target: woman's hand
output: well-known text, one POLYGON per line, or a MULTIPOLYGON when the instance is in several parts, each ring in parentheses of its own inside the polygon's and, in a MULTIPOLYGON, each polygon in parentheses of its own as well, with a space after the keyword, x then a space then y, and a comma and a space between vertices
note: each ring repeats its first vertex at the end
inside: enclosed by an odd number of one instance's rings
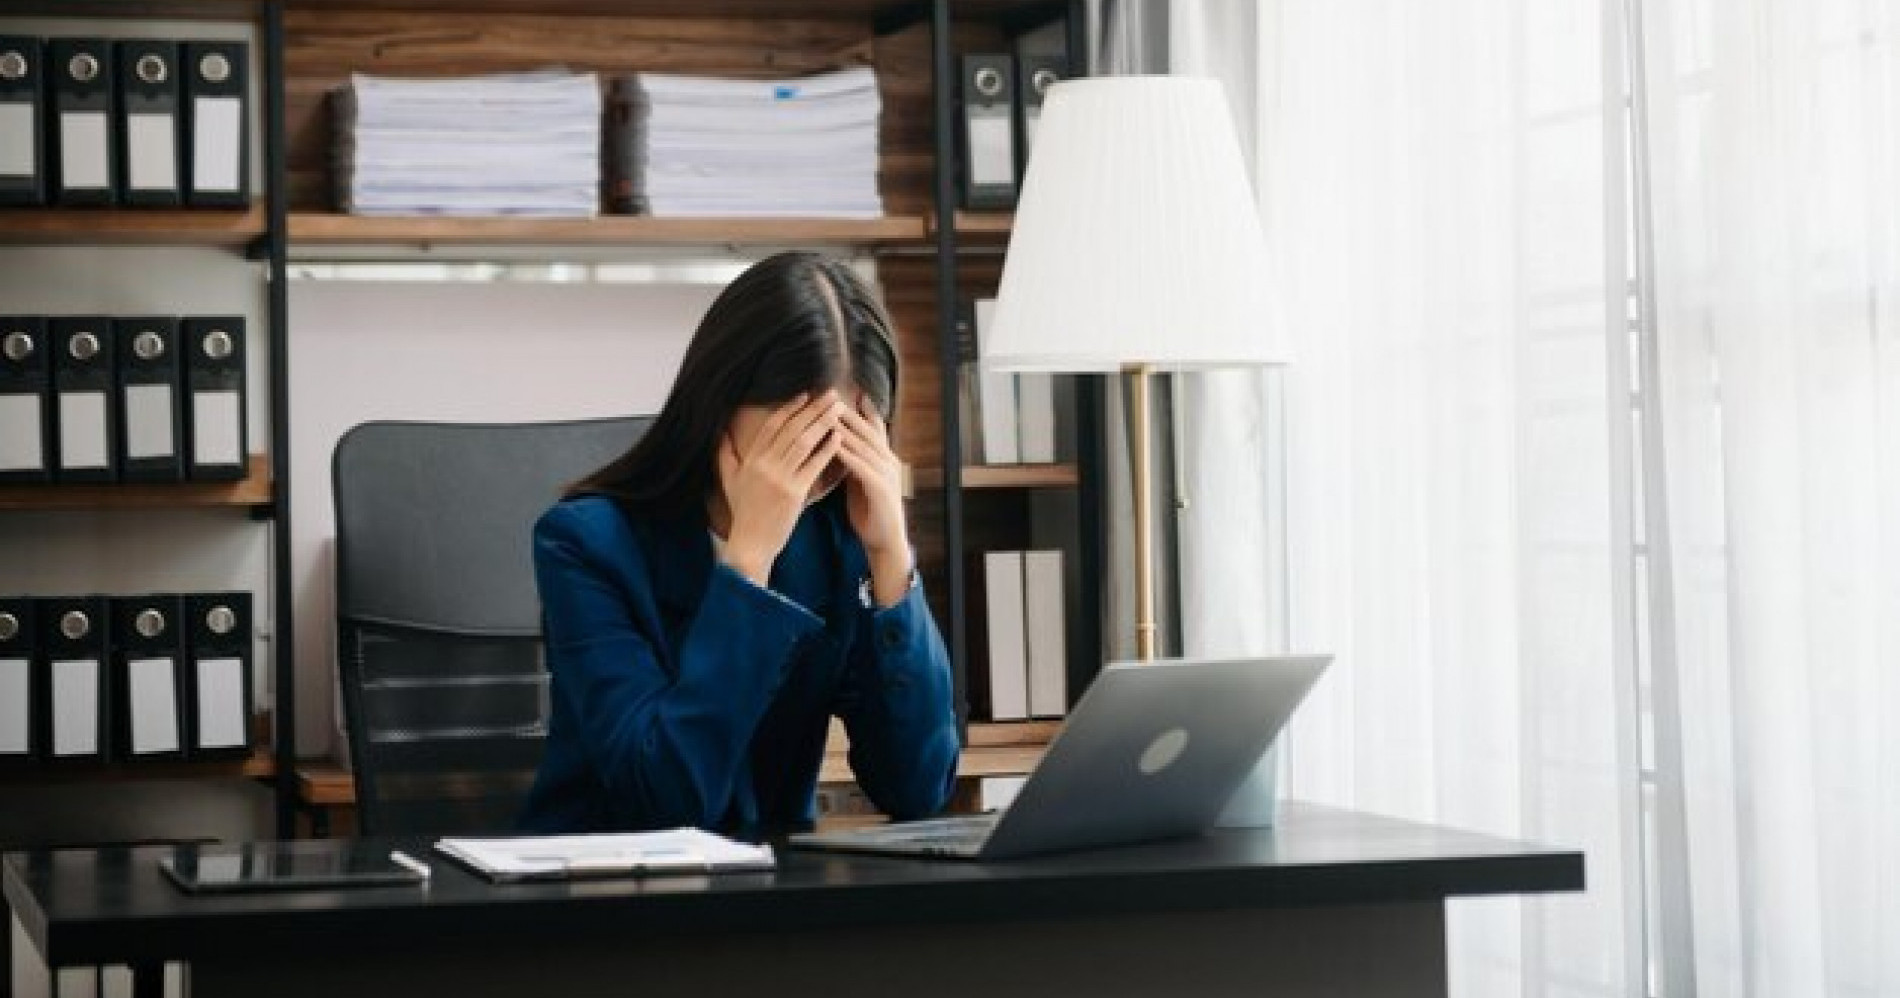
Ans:
POLYGON ((816 397, 801 396, 772 413, 741 450, 728 431, 720 445, 718 466, 721 485, 731 518, 724 560, 739 573, 762 587, 768 584, 770 572, 803 511, 814 481, 840 454, 843 438, 840 416, 849 411, 832 391, 816 397))
POLYGON ((912 554, 906 532, 902 496, 902 465, 890 446, 887 427, 868 397, 862 398, 858 412, 841 407, 840 416, 842 446, 836 455, 849 471, 847 507, 851 525, 865 549, 872 569, 875 600, 878 607, 894 606, 907 592, 913 568, 912 554))

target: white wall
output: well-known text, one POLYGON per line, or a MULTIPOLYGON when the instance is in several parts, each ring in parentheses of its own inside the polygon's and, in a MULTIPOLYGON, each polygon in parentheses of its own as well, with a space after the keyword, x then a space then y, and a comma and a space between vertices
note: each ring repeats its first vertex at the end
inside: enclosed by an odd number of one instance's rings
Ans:
POLYGON ((664 400, 690 334, 727 275, 709 283, 601 284, 292 280, 290 302, 292 500, 299 744, 302 754, 342 753, 334 706, 334 644, 330 456, 339 437, 356 424, 376 418, 478 422, 566 419, 656 412, 664 400))

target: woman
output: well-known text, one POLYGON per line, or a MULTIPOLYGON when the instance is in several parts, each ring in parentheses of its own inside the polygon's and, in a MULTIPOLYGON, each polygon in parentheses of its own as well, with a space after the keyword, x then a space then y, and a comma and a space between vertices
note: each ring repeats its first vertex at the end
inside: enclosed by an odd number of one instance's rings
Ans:
POLYGON ((578 484, 535 526, 534 553, 553 691, 546 754, 522 822, 538 832, 651 829, 691 825, 751 837, 811 827, 817 779, 831 716, 842 718, 850 737, 850 765, 872 802, 898 820, 927 816, 948 802, 958 750, 948 659, 917 582, 902 508, 900 465, 888 441, 899 368, 888 318, 865 285, 845 266, 810 253, 786 253, 760 261, 722 291, 693 336, 668 399, 649 431, 629 452, 578 484))

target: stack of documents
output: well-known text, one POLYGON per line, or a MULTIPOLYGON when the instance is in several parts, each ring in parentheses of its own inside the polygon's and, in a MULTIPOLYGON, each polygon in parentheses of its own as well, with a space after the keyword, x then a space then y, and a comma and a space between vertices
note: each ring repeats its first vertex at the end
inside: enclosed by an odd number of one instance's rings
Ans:
POLYGON ((609 144, 616 209, 677 217, 797 216, 865 218, 883 214, 877 184, 880 100, 875 73, 867 67, 803 78, 772 81, 642 74, 616 80, 613 89, 615 131, 609 144))
POLYGON ((697 829, 685 828, 656 832, 500 838, 443 838, 435 844, 436 851, 468 866, 491 879, 501 882, 598 876, 699 873, 774 870, 776 857, 770 847, 743 843, 697 829))
POLYGON ((357 74, 336 99, 335 175, 341 209, 358 214, 593 216, 599 208, 601 104, 598 79, 594 74, 546 71, 444 79, 392 79, 357 74))

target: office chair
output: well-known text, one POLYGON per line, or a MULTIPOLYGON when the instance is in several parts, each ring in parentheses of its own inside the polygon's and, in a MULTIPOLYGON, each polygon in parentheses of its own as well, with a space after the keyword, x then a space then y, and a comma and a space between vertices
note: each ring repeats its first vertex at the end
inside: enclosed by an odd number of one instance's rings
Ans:
POLYGON ((559 497, 564 487, 625 451, 648 429, 651 416, 520 424, 365 423, 352 429, 337 443, 332 464, 336 522, 336 599, 339 676, 362 834, 501 832, 510 830, 541 758, 546 729, 547 676, 541 652, 540 611, 532 569, 531 532, 535 519, 559 497))

